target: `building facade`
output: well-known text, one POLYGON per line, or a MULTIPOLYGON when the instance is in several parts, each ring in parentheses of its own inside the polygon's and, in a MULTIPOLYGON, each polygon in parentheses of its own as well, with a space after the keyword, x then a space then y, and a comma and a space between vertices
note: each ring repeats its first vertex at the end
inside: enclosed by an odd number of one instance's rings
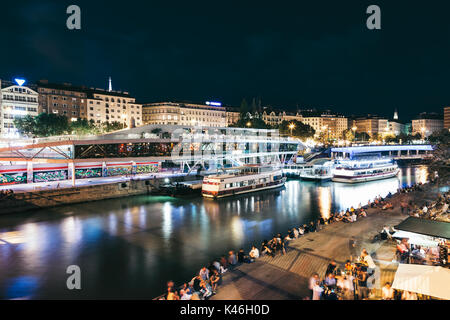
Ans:
POLYGON ((450 131, 450 106, 446 107, 444 107, 444 127, 445 129, 449 129, 450 131))
POLYGON ((441 131, 444 127, 444 121, 442 115, 434 113, 421 113, 417 118, 412 120, 412 134, 414 135, 419 134, 423 137, 427 137, 435 132, 441 131))
POLYGON ((226 112, 227 126, 230 126, 238 122, 240 117, 240 110, 237 108, 230 107, 226 107, 226 112))
POLYGON ((25 85, 26 81, 22 79, 15 79, 15 82, 3 81, 0 80, 1 95, 0 102, 0 122, 1 126, 0 129, 0 137, 13 138, 18 136, 18 132, 14 124, 14 119, 18 118, 22 118, 28 115, 33 116, 38 116, 38 92, 25 85))
POLYGON ((45 80, 41 80, 36 83, 39 96, 39 113, 43 112, 46 113, 52 113, 65 116, 69 119, 73 121, 79 118, 83 119, 87 119, 87 94, 83 88, 84 87, 76 87, 68 83, 60 84, 52 84, 45 80))
POLYGON ((312 127, 315 131, 316 137, 322 134, 326 135, 327 139, 342 139, 344 131, 348 129, 348 119, 341 115, 334 114, 328 111, 324 112, 310 111, 301 112, 302 117, 300 121, 312 127))
POLYGON ((118 122, 124 124, 124 127, 131 128, 143 125, 142 104, 136 103, 136 99, 130 96, 128 92, 113 91, 98 89, 92 89, 86 90, 87 94, 86 105, 87 120, 92 120, 98 124, 105 122, 118 122))
POLYGON ((355 119, 354 123, 354 127, 356 127, 356 132, 360 133, 364 132, 368 134, 372 137, 375 135, 379 135, 381 136, 385 135, 389 133, 389 122, 387 119, 376 116, 368 116, 355 119))
POLYGON ((387 133, 397 136, 401 134, 407 134, 407 129, 406 125, 402 123, 397 120, 390 120, 389 122, 388 120, 389 132, 387 133))
POLYGON ((226 127, 228 123, 239 119, 239 114, 229 114, 227 118, 226 108, 220 105, 184 103, 162 102, 157 103, 149 103, 143 105, 143 120, 144 124, 180 125, 191 126, 220 127, 226 127))

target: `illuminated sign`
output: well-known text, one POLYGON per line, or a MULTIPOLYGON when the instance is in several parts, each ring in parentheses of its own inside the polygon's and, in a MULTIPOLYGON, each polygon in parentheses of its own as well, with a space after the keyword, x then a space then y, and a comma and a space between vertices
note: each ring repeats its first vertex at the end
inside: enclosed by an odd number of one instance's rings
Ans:
POLYGON ((14 80, 19 86, 23 86, 23 85, 26 81, 25 79, 17 78, 14 79, 14 80))
POLYGON ((218 107, 222 106, 222 103, 218 102, 212 102, 208 101, 207 100, 206 105, 214 106, 218 106, 218 107))

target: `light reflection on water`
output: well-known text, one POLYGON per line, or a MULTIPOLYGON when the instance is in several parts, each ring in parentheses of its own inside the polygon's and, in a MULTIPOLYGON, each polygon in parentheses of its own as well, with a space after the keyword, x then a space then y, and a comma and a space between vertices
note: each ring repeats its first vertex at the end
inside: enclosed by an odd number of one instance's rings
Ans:
POLYGON ((288 229, 316 219, 320 216, 328 217, 330 212, 366 203, 378 195, 384 196, 390 192, 395 192, 400 185, 427 181, 426 167, 403 168, 398 178, 389 179, 354 185, 330 182, 319 184, 312 182, 288 181, 285 188, 224 199, 216 201, 199 197, 188 199, 146 196, 107 200, 63 207, 37 212, 31 217, 11 217, 0 217, 0 298, 16 298, 22 293, 38 298, 152 298, 163 291, 166 279, 172 279, 179 283, 190 279, 205 263, 231 249, 248 248, 279 232, 285 234, 288 229), (84 281, 83 290, 75 292, 65 289, 66 269, 71 263, 81 266, 84 281))

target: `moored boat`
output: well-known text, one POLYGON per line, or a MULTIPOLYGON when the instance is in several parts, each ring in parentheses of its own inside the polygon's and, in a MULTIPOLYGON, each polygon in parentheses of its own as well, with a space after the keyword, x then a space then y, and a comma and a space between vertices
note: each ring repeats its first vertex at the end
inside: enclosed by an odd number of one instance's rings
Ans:
POLYGON ((211 175, 204 178, 202 186, 202 194, 204 197, 215 198, 219 198, 252 192, 276 188, 283 186, 286 180, 282 175, 281 169, 275 169, 270 166, 264 166, 249 165, 230 169, 227 173, 216 175, 211 175))
POLYGON ((341 160, 337 161, 333 174, 332 182, 356 183, 371 181, 395 177, 399 172, 398 166, 393 159, 388 158, 386 159, 379 158, 377 159, 369 159, 347 160, 341 160))
POLYGON ((327 161, 323 162, 323 160, 321 163, 313 165, 312 167, 304 170, 300 173, 300 177, 302 180, 317 181, 329 181, 332 179, 333 175, 333 162, 331 161, 327 161))

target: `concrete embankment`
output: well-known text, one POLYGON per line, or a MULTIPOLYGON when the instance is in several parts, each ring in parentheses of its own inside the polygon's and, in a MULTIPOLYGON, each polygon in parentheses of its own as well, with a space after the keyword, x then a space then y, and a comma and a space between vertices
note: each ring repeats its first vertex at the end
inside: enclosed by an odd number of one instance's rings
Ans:
POLYGON ((12 199, 5 199, 1 200, 0 214, 4 214, 22 212, 44 208, 77 203, 138 195, 148 194, 159 185, 159 179, 153 179, 151 180, 141 180, 127 181, 116 183, 86 186, 69 188, 51 189, 29 192, 15 194, 12 199))
MULTIPOLYGON (((149 194, 156 192, 167 177, 165 178, 153 178, 138 180, 125 180, 121 182, 107 183, 84 186, 66 188, 50 188, 31 192, 15 193, 13 197, 0 200, 0 215, 13 213, 24 212, 37 209, 99 200, 149 194)), ((195 176, 170 177, 170 182, 177 182, 194 180, 200 178, 195 176)))

